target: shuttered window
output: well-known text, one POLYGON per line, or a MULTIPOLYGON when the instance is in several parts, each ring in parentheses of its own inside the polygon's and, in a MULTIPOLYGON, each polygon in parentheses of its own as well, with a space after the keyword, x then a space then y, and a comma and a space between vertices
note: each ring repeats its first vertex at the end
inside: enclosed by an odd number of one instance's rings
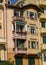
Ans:
POLYGON ((28 65, 35 65, 35 58, 33 57, 28 57, 28 65))
POLYGON ((46 52, 44 52, 44 62, 46 62, 46 52))
POLYGON ((31 26, 30 29, 31 34, 35 34, 35 30, 34 26, 31 26))
POLYGON ((16 57, 16 65, 23 65, 22 57, 16 57))
POLYGON ((46 44, 46 36, 43 36, 43 43, 46 44))
POLYGON ((44 27, 45 29, 45 22, 43 20, 41 23, 41 27, 44 27))

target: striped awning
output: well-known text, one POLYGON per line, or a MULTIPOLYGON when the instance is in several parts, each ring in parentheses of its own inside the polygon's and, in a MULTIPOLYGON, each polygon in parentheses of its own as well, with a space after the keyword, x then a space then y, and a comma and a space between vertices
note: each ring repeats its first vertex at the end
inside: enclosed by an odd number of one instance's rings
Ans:
POLYGON ((25 26, 24 25, 26 24, 23 22, 17 21, 16 24, 21 25, 25 26))

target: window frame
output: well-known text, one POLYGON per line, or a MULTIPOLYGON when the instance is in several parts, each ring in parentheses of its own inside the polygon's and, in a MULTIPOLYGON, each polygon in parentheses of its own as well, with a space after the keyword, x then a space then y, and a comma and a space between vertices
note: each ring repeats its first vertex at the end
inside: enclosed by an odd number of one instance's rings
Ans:
POLYGON ((31 47, 32 47, 32 49, 36 49, 36 42, 35 41, 31 41, 31 47), (35 44, 33 45, 33 44, 35 44), (35 46, 34 46, 35 45, 35 46))
POLYGON ((31 34, 35 34, 35 26, 30 26, 30 32, 31 34), (33 27, 33 28, 32 29, 32 27, 33 27))

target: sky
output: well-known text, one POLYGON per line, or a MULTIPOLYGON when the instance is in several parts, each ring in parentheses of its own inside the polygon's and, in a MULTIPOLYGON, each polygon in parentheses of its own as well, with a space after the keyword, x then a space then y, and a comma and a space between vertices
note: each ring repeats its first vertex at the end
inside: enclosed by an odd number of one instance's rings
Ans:
POLYGON ((19 0, 10 0, 12 1, 12 5, 13 4, 19 0))

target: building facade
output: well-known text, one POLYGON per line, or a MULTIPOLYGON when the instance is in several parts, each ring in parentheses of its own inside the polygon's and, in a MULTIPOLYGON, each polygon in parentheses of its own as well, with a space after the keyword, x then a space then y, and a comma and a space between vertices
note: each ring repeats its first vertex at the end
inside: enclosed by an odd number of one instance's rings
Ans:
POLYGON ((27 0, 23 1, 21 0, 18 2, 12 5, 11 2, 12 1, 1 0, 0 3, 0 60, 3 60, 1 61, 7 60, 15 62, 15 65, 46 65, 46 3, 45 3, 46 1, 44 0, 43 1, 42 3, 42 0, 36 1, 38 0, 29 0, 31 1, 27 0), (38 55, 39 53, 40 55, 40 56, 38 55))
POLYGON ((7 49, 6 44, 6 30, 5 23, 6 25, 5 20, 5 8, 4 10, 5 6, 4 7, 5 0, 0 0, 0 60, 4 61, 2 60, 7 60, 7 52, 6 47, 7 49))

